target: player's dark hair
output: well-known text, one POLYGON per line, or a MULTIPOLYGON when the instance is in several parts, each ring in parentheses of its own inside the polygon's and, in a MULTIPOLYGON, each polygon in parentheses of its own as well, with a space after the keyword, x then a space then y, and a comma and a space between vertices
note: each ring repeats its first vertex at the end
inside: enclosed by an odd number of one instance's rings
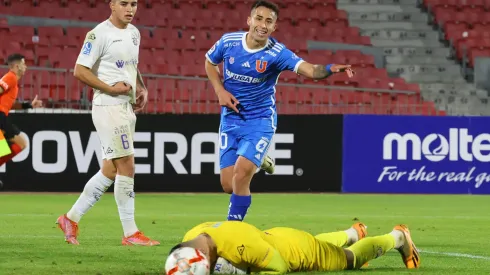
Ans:
POLYGON ((259 0, 260 1, 256 1, 252 6, 251 11, 252 11, 257 8, 263 6, 261 7, 265 7, 275 12, 277 17, 279 17, 279 7, 275 4, 271 2, 267 1, 259 0))
POLYGON ((7 59, 7 64, 10 65, 11 65, 16 62, 21 62, 25 57, 23 55, 16 53, 9 55, 7 59))
POLYGON ((176 250, 184 247, 183 243, 180 243, 171 248, 170 253, 169 251, 169 255, 171 254, 176 250))

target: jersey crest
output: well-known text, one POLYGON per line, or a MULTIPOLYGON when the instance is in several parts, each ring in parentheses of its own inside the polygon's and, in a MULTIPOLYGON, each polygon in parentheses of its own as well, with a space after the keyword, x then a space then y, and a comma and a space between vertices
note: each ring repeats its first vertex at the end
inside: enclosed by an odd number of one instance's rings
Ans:
POLYGON ((266 61, 260 60, 256 60, 256 65, 255 67, 257 72, 262 73, 264 73, 266 71, 268 62, 266 61))

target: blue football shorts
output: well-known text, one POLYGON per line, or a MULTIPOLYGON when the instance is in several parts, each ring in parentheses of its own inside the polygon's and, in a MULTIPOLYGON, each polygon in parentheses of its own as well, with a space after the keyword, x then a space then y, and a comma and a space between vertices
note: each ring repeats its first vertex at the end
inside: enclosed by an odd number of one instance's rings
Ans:
POLYGON ((263 159, 267 154, 273 137, 274 136, 276 127, 271 119, 260 119, 244 121, 242 120, 231 120, 227 119, 226 121, 222 120, 220 126, 219 136, 220 154, 220 169, 235 165, 239 155, 253 162, 257 167, 261 166, 263 159))

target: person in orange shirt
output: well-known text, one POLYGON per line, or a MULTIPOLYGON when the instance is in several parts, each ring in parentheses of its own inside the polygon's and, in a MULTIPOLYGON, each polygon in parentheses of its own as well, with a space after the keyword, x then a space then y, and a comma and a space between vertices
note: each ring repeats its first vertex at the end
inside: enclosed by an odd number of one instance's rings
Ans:
POLYGON ((18 93, 18 82, 25 73, 27 66, 26 67, 24 56, 20 54, 13 54, 8 57, 7 61, 9 68, 9 72, 0 79, 0 128, 10 145, 11 153, 8 155, 0 157, 0 166, 6 163, 22 151, 26 146, 27 142, 20 134, 20 130, 16 125, 12 124, 9 118, 9 112, 13 109, 25 109, 42 107, 42 101, 37 99, 37 94, 32 102, 16 102, 18 93))

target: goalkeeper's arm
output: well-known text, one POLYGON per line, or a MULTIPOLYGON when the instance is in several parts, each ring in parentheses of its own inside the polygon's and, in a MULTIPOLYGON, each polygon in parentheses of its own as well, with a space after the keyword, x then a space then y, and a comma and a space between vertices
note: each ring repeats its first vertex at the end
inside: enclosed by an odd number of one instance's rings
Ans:
POLYGON ((268 264, 264 267, 250 267, 248 271, 233 266, 230 262, 223 258, 219 257, 216 263, 215 268, 213 274, 230 274, 234 275, 253 274, 283 274, 287 272, 287 265, 278 252, 274 250, 271 258, 268 264))

